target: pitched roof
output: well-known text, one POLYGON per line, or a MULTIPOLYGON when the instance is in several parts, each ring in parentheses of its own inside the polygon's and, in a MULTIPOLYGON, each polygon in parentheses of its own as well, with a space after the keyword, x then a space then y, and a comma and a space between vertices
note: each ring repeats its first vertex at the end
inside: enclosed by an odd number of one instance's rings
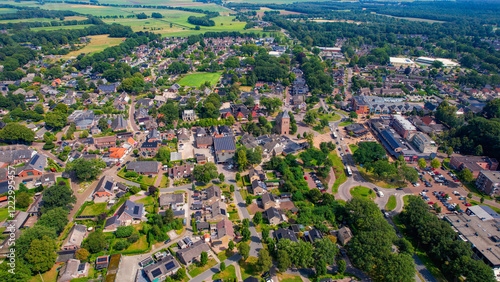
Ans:
POLYGON ((129 215, 134 218, 142 218, 144 209, 144 204, 140 203, 136 203, 129 200, 126 200, 124 204, 119 208, 116 214, 120 216, 124 213, 128 214, 129 215))
POLYGON ((224 136, 222 137, 218 137, 214 138, 214 144, 215 152, 230 151, 232 151, 236 150, 236 145, 233 137, 231 136, 224 136))
POLYGON ((159 171, 159 165, 160 163, 156 161, 131 161, 127 167, 127 170, 132 170, 139 173, 158 173, 159 171))
POLYGON ((106 175, 101 178, 96 187, 94 193, 101 192, 107 192, 111 193, 113 192, 112 190, 114 185, 114 181, 113 177, 109 176, 106 175))
POLYGON ((113 131, 118 130, 122 130, 127 128, 128 124, 127 120, 126 120, 121 116, 120 116, 113 120, 112 124, 111 122, 111 127, 113 131))
POLYGON ((227 236, 234 237, 234 231, 233 226, 231 221, 227 219, 225 219, 216 224, 217 232, 217 238, 219 239, 227 235, 227 236))
POLYGON ((208 252, 210 248, 209 247, 203 240, 202 240, 195 242, 191 247, 183 249, 181 249, 176 253, 179 258, 182 262, 186 264, 188 262, 200 256, 202 252, 208 252))

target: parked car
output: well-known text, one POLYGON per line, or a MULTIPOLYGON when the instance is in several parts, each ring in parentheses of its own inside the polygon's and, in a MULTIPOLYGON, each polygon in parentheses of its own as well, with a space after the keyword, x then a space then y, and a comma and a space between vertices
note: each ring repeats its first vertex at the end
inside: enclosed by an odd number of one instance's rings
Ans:
POLYGON ((307 180, 308 179, 307 176, 304 176, 304 179, 307 180))

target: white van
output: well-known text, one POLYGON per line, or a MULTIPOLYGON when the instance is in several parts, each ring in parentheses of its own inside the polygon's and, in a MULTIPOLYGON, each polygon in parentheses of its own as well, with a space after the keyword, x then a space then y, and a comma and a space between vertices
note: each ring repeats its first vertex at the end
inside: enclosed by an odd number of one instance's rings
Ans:
POLYGON ((377 194, 379 197, 384 197, 384 195, 382 191, 378 191, 377 194))

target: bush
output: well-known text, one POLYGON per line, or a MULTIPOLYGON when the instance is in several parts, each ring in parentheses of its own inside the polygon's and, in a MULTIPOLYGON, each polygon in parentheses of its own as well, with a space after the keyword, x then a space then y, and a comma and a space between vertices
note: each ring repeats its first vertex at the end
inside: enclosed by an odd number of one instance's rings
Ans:
POLYGON ((130 178, 134 178, 138 177, 138 173, 134 171, 129 171, 125 173, 125 177, 130 178))
POLYGON ((130 245, 130 243, 128 241, 124 240, 119 240, 119 241, 115 243, 114 248, 116 250, 120 251, 125 249, 129 247, 130 245))
POLYGON ((138 241, 140 236, 139 235, 138 233, 134 233, 129 236, 131 237, 128 237, 127 241, 130 243, 134 243, 138 241))
POLYGON ((134 231, 135 230, 133 226, 119 226, 115 232, 115 236, 118 238, 123 238, 131 236, 134 231))

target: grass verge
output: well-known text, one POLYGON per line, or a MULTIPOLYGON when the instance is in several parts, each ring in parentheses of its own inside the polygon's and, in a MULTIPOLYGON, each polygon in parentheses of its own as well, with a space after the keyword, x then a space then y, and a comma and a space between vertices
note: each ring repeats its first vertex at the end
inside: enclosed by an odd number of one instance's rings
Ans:
POLYGON ((391 211, 395 209, 397 204, 396 197, 393 195, 392 194, 389 198, 389 199, 385 207, 385 208, 387 211, 391 211))

